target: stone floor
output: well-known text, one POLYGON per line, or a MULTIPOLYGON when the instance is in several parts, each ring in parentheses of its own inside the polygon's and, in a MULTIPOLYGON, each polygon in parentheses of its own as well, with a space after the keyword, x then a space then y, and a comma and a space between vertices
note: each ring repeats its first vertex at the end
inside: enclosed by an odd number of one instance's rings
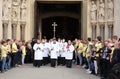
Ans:
POLYGON ((72 66, 74 67, 70 69, 65 67, 59 66, 55 67, 57 68, 52 68, 49 66, 43 66, 39 68, 36 68, 31 65, 33 64, 27 64, 29 65, 25 65, 20 67, 14 68, 4 73, 0 73, 0 79, 99 79, 99 77, 92 75, 86 73, 86 70, 81 67, 76 66, 72 66))

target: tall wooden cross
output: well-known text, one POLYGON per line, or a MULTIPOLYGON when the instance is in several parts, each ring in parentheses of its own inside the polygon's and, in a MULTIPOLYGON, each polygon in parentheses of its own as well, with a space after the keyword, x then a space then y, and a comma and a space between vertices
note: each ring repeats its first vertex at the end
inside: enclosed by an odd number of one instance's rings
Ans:
POLYGON ((56 26, 57 26, 56 22, 53 22, 52 27, 53 25, 53 30, 54 34, 53 38, 55 38, 56 26))

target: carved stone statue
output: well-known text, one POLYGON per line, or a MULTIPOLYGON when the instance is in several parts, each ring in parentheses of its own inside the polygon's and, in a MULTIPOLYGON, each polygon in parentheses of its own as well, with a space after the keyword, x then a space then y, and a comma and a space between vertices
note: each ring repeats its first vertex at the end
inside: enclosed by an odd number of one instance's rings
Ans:
POLYGON ((18 14, 18 13, 17 9, 18 11, 17 7, 13 7, 12 10, 12 18, 13 20, 17 20, 18 14))
POLYGON ((91 17, 91 20, 96 20, 96 15, 97 7, 94 1, 92 1, 91 4, 91 10, 90 8, 91 15, 90 13, 91 17))
POLYGON ((111 20, 113 19, 113 10, 114 8, 112 0, 108 0, 108 19, 111 20))
POLYGON ((99 20, 104 20, 105 14, 104 9, 105 11, 105 6, 103 0, 100 0, 99 9, 99 11, 98 16, 99 20))
POLYGON ((4 20, 8 20, 10 17, 10 12, 11 6, 8 0, 4 0, 2 10, 2 16, 4 20))
POLYGON ((21 7, 21 14, 20 12, 21 16, 21 19, 24 20, 26 19, 26 0, 22 0, 21 7))

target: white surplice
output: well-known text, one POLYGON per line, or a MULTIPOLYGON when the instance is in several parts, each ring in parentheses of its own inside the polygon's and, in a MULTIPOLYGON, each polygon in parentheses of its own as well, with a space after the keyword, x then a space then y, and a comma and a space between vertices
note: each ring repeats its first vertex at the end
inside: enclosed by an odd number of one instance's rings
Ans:
POLYGON ((70 60, 74 59, 73 58, 73 55, 74 47, 72 44, 68 47, 70 48, 67 48, 67 44, 64 48, 66 54, 65 59, 70 60))
POLYGON ((46 42, 45 44, 41 44, 42 48, 43 57, 48 57, 49 51, 48 44, 46 42))
POLYGON ((51 48, 50 57, 52 59, 57 59, 58 57, 59 47, 57 41, 54 45, 54 43, 51 43, 51 47, 50 50, 51 48))
POLYGON ((67 43, 65 42, 62 43, 61 53, 61 57, 66 57, 65 45, 66 47, 67 43))
POLYGON ((34 52, 35 50, 34 56, 34 60, 42 60, 43 58, 42 49, 43 49, 41 45, 42 44, 37 44, 37 43, 33 46, 34 52))

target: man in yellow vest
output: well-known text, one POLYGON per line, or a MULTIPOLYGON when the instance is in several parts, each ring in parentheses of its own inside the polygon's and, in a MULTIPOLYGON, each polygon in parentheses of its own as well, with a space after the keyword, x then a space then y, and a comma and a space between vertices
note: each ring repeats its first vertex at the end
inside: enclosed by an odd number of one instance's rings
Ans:
POLYGON ((82 57, 83 49, 83 43, 82 45, 81 40, 79 40, 78 43, 78 47, 77 51, 80 64, 78 65, 82 65, 83 64, 82 60, 83 62, 83 55, 82 57))
POLYGON ((14 41, 12 44, 12 52, 13 60, 12 65, 14 68, 17 63, 17 51, 18 53, 17 42, 19 41, 15 40, 14 41))
POLYGON ((95 56, 96 60, 96 64, 94 61, 95 67, 95 69, 98 69, 95 71, 99 71, 96 73, 100 73, 101 69, 100 71, 100 51, 101 53, 100 49, 102 48, 102 44, 101 40, 102 40, 100 36, 98 36, 96 40, 96 45, 95 43, 96 50, 97 52, 95 56))

